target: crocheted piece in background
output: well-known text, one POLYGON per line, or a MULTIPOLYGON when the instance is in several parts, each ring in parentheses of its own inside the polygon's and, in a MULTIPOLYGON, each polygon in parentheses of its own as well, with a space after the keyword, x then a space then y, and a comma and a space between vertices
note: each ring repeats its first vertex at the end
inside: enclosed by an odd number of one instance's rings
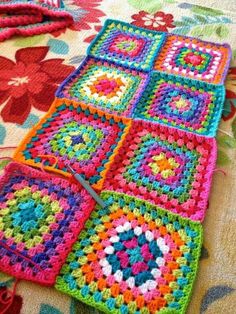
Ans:
POLYGON ((112 63, 92 58, 86 58, 79 68, 66 79, 59 88, 56 94, 57 97, 73 99, 78 101, 81 100, 84 102, 104 110, 108 112, 129 117, 132 112, 134 107, 145 88, 148 76, 146 73, 141 72, 124 67, 118 66, 112 63))
POLYGON ((141 98, 136 107, 133 117, 149 120, 154 122, 158 122, 199 134, 209 136, 215 136, 222 113, 225 95, 225 91, 224 86, 210 84, 203 82, 189 79, 154 71, 151 74, 150 80, 141 98))
POLYGON ((184 313, 189 301, 193 282, 196 274, 202 239, 202 227, 199 223, 188 220, 157 207, 144 201, 122 194, 111 192, 102 192, 102 196, 107 205, 104 209, 97 207, 91 214, 90 219, 86 222, 85 226, 61 270, 60 274, 57 278, 56 288, 74 297, 107 313, 171 313, 184 313))
POLYGON ((66 9, 62 0, 0 0, 0 41, 3 41, 15 35, 27 36, 31 36, 54 31, 67 27, 73 23, 73 17, 70 11, 66 9))
POLYGON ((67 170, 66 165, 70 165, 76 172, 80 174, 96 188, 100 189, 110 163, 111 155, 117 151, 125 135, 128 131, 131 121, 128 119, 110 115, 95 108, 79 103, 64 99, 56 99, 49 111, 40 121, 28 134, 19 146, 14 155, 15 160, 32 166, 41 167, 43 159, 40 155, 46 155, 55 156, 58 160, 57 164, 54 168, 50 162, 50 160, 45 162, 45 169, 59 173, 68 176, 72 176, 67 170))
POLYGON ((64 262, 84 223, 93 209, 95 204, 88 192, 76 184, 72 184, 67 180, 56 177, 17 163, 10 163, 5 169, 5 173, 0 179, 0 270, 19 278, 33 281, 46 285, 53 285, 61 267, 64 262))
POLYGON ((216 154, 216 143, 214 138, 208 138, 199 136, 179 130, 155 123, 140 121, 133 121, 132 126, 118 153, 113 157, 113 161, 107 174, 104 185, 104 189, 116 191, 132 195, 146 200, 186 217, 196 220, 203 220, 205 214, 213 170, 215 166, 216 154))
POLYGON ((151 31, 146 29, 142 29, 126 23, 119 21, 107 19, 101 31, 90 45, 87 51, 88 55, 110 61, 139 70, 143 70, 147 71, 152 69, 154 62, 154 60, 165 38, 165 33, 151 31))
POLYGON ((228 44, 221 45, 213 43, 206 42, 193 38, 175 35, 167 35, 166 39, 156 59, 154 69, 161 71, 191 78, 217 84, 223 83, 225 79, 228 69, 231 57, 231 50, 228 44))

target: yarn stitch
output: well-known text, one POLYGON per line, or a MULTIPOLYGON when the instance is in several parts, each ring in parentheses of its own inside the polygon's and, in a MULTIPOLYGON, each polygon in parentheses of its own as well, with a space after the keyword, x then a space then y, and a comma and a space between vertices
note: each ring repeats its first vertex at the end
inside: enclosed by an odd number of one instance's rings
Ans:
POLYGON ((152 69, 154 62, 154 60, 165 38, 165 33, 152 31, 139 28, 124 22, 108 19, 100 32, 90 45, 87 51, 88 55, 109 61, 112 61, 118 64, 141 70, 148 71, 152 69))
POLYGON ((67 98, 87 103, 111 113, 129 117, 131 114, 135 105, 142 93, 146 85, 148 75, 144 73, 124 67, 118 66, 112 63, 87 57, 77 70, 68 77, 62 84, 56 92, 56 96, 62 98, 67 98))
POLYGON ((116 191, 132 195, 146 200, 186 217, 196 220, 202 221, 204 218, 213 170, 215 166, 216 154, 216 143, 214 138, 206 138, 162 125, 143 121, 133 121, 132 126, 123 144, 115 156, 106 177, 104 185, 104 189, 116 191))
POLYGON ((15 35, 28 36, 38 35, 39 34, 56 31, 56 30, 67 27, 73 23, 73 17, 70 11, 65 8, 62 0, 5 0, 0 2, 0 41, 3 41, 15 35))
POLYGON ((18 278, 29 280, 46 285, 53 285, 61 267, 78 235, 95 204, 88 192, 76 184, 72 184, 67 180, 56 177, 17 163, 10 163, 5 169, 4 175, 0 178, 0 270, 18 278))
POLYGON ((162 123, 167 125, 199 134, 214 137, 216 133, 222 112, 225 95, 225 90, 223 86, 215 85, 199 81, 166 74, 162 72, 152 72, 150 80, 143 94, 136 107, 133 117, 162 123))
POLYGON ((202 240, 202 227, 199 223, 188 220, 157 207, 144 201, 122 194, 111 192, 102 192, 102 196, 107 205, 104 210, 97 206, 91 215, 67 259, 56 282, 56 288, 74 297, 107 313, 137 314, 162 313, 185 313, 193 282, 195 278, 202 240))
POLYGON ((166 40, 163 45, 155 61, 154 69, 157 70, 178 75, 205 81, 211 83, 219 84, 224 82, 229 66, 231 55, 230 45, 226 44, 222 45, 206 42, 193 38, 170 34, 166 36, 166 40))
POLYGON ((110 115, 90 106, 64 99, 56 99, 49 111, 28 134, 19 146, 14 155, 14 160, 25 163, 32 166, 41 167, 42 159, 39 155, 51 155, 57 157, 58 162, 55 168, 51 166, 51 161, 44 161, 44 169, 56 172, 68 176, 72 176, 67 170, 66 165, 70 165, 76 172, 80 174, 96 188, 100 190, 110 163, 111 155, 116 152, 129 128, 131 121, 128 119, 110 115))

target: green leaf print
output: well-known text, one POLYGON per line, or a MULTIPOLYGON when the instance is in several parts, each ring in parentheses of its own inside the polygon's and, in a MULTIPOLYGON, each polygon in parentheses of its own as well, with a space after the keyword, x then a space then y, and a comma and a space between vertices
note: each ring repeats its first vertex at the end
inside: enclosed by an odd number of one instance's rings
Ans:
POLYGON ((235 117, 231 125, 232 130, 235 140, 236 138, 236 119, 235 117))
POLYGON ((196 20, 201 24, 206 24, 208 22, 208 18, 204 16, 198 15, 194 15, 195 20, 196 20))
POLYGON ((232 58, 235 59, 236 59, 236 49, 232 50, 232 58))
POLYGON ((236 139, 233 138, 228 135, 222 135, 224 136, 220 136, 217 140, 218 145, 224 148, 236 148, 236 139))
POLYGON ((40 35, 28 37, 21 37, 14 39, 14 46, 19 47, 29 47, 34 46, 38 44, 43 41, 46 36, 43 34, 44 35, 40 35))
POLYGON ((135 8, 141 11, 143 10, 151 14, 155 13, 161 9, 167 4, 175 3, 177 1, 173 0, 128 0, 128 3, 135 8))
POLYGON ((218 150, 217 163, 217 165, 221 166, 225 166, 231 163, 231 161, 227 154, 224 152, 220 150, 218 150))
POLYGON ((213 27, 210 25, 206 26, 197 26, 193 28, 190 32, 191 36, 196 37, 197 37, 201 38, 205 36, 205 37, 212 36, 212 35, 214 32, 214 27, 213 27))
POLYGON ((203 38, 207 38, 210 36, 215 35, 221 39, 225 38, 229 35, 229 31, 228 24, 232 24, 232 20, 227 17, 222 17, 208 16, 208 17, 197 14, 196 14, 191 17, 187 17, 183 16, 180 21, 175 21, 175 25, 178 26, 171 32, 177 34, 182 34, 186 35, 187 34, 196 37, 203 38))
POLYGON ((224 38, 228 36, 229 32, 229 30, 226 25, 222 24, 223 25, 219 25, 218 28, 217 26, 215 31, 219 38, 224 38))
POLYGON ((220 10, 216 9, 214 9, 202 6, 196 5, 192 5, 191 7, 191 11, 198 14, 209 16, 217 16, 224 15, 224 12, 220 10))

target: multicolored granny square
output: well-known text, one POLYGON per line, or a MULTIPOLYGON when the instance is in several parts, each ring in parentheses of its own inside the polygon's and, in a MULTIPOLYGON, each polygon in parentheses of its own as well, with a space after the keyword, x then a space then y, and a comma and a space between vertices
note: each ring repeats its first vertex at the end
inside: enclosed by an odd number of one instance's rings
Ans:
POLYGON ((110 115, 95 108, 79 103, 64 99, 56 99, 49 111, 29 133, 19 146, 14 156, 14 159, 33 166, 41 167, 44 160, 43 156, 55 156, 57 160, 56 166, 52 168, 52 161, 49 160, 45 162, 45 169, 63 174, 70 177, 66 167, 69 164, 76 172, 80 174, 96 188, 100 189, 109 165, 111 156, 118 148, 129 128, 130 123, 130 119, 110 115))
POLYGON ((104 189, 116 191, 132 195, 146 200, 186 217, 196 220, 202 221, 204 218, 213 170, 215 165, 216 153, 216 143, 214 138, 209 138, 203 137, 155 123, 145 122, 140 120, 133 122, 130 131, 118 152, 113 158, 113 162, 107 174, 104 184, 104 189))
POLYGON ((23 165, 15 163, 11 163, 6 167, 4 175, 0 179, 0 270, 18 278, 25 279, 48 285, 53 285, 61 267, 78 235, 95 204, 88 192, 77 185, 69 183, 69 181, 61 179, 23 165))
POLYGON ((222 112, 225 94, 224 87, 190 79, 178 77, 160 72, 152 72, 150 80, 141 98, 136 107, 133 117, 166 124, 170 126, 207 136, 215 136, 222 112))
POLYGON ((227 44, 221 45, 202 41, 197 39, 175 35, 167 35, 166 41, 157 57, 154 68, 157 70, 188 77, 216 84, 223 83, 226 76, 229 65, 231 54, 230 48, 227 44))
POLYGON ((67 259, 57 279, 56 288, 74 297, 107 313, 123 314, 185 313, 188 303, 196 273, 202 240, 202 227, 199 223, 188 220, 157 207, 144 201, 122 194, 103 192, 103 198, 108 206, 103 209, 97 207, 91 215, 67 259))
POLYGON ((116 66, 112 63, 91 58, 86 58, 86 59, 77 70, 68 77, 59 88, 56 94, 57 97, 63 97, 76 100, 81 100, 86 103, 91 104, 110 113, 126 116, 130 116, 133 110, 133 108, 140 96, 146 85, 148 74, 134 70, 119 66, 116 66))
POLYGON ((103 28, 89 47, 88 50, 88 55, 114 62, 123 65, 140 70, 144 70, 148 71, 152 69, 156 56, 166 36, 165 33, 151 31, 146 29, 139 28, 124 22, 107 19, 103 28))

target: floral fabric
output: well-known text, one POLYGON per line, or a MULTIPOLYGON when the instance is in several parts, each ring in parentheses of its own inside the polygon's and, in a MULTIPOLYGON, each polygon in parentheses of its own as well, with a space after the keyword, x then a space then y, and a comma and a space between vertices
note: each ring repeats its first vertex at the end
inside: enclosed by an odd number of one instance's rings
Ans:
POLYGON ((168 32, 168 29, 172 28, 176 28, 175 27, 173 19, 174 18, 172 14, 166 14, 163 12, 159 11, 153 14, 148 14, 150 13, 143 11, 141 11, 137 14, 135 14, 131 16, 133 20, 132 24, 141 27, 146 28, 157 31, 168 32))
MULTIPOLYGON (((235 168, 236 152, 236 18, 234 1, 206 0, 191 1, 161 0, 66 0, 65 4, 73 15, 75 23, 68 28, 54 33, 25 38, 15 37, 0 43, 0 156, 11 156, 13 151, 5 147, 17 146, 27 132, 44 114, 49 108, 53 100, 55 92, 58 86, 81 62, 84 58, 88 45, 93 39, 107 18, 119 19, 144 28, 155 30, 196 37, 208 41, 231 44, 232 50, 231 67, 226 80, 226 99, 219 132, 217 136, 218 148, 218 166, 221 171, 215 172, 207 216, 204 225, 204 245, 198 274, 190 304, 188 308, 188 314, 216 314, 221 313, 234 314, 236 301, 235 266, 235 250, 234 239, 236 235, 235 209, 236 197, 234 192, 236 172, 235 168)), ((98 313, 98 311, 75 301, 69 297, 58 292, 51 288, 46 288, 27 282, 21 282, 17 287, 14 303, 7 313, 16 314, 57 314, 98 313)), ((0 287, 10 288, 15 280, 0 273, 0 287)), ((0 169, 6 164, 6 160, 0 159, 0 169)))
POLYGON ((75 67, 63 64, 62 65, 63 59, 58 58, 56 59, 46 59, 46 56, 49 50, 48 46, 37 47, 23 48, 16 51, 15 56, 15 62, 3 56, 0 56, 0 102, 2 103, 6 102, 1 112, 1 115, 4 122, 10 122, 22 124, 27 119, 32 107, 44 112, 48 110, 55 96, 55 92, 60 82, 68 76, 75 67))

